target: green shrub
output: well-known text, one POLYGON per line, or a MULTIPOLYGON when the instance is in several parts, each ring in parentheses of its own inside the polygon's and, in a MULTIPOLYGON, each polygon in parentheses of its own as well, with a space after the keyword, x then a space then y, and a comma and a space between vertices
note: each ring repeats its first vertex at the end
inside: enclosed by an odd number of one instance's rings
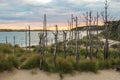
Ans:
POLYGON ((39 67, 39 62, 40 58, 39 55, 33 55, 25 61, 20 67, 23 69, 30 69, 34 68, 39 67))
POLYGON ((68 60, 61 57, 57 57, 56 62, 56 71, 60 73, 68 73, 72 72, 74 68, 73 69, 73 64, 69 61, 68 60))
POLYGON ((107 60, 108 61, 101 60, 103 61, 99 61, 99 69, 108 69, 112 67, 111 62, 107 60))
POLYGON ((118 64, 115 64, 120 66, 120 58, 119 60, 118 58, 117 63, 118 64))
POLYGON ((115 49, 110 49, 109 52, 109 58, 115 58, 113 59, 118 58, 119 55, 118 54, 119 52, 115 49))
POLYGON ((78 65, 79 69, 78 67, 78 70, 83 72, 86 71, 84 72, 88 71, 95 72, 95 74, 98 70, 98 65, 96 61, 84 60, 82 61, 80 61, 78 65))
POLYGON ((14 51, 12 49, 8 48, 4 48, 3 51, 3 53, 12 53, 14 51))
POLYGON ((1 61, 0 62, 0 71, 11 70, 12 70, 13 67, 12 62, 6 59, 1 61))
POLYGON ((24 55, 23 54, 20 58, 19 56, 19 61, 22 63, 27 60, 28 57, 24 55))
POLYGON ((0 71, 11 70, 15 67, 18 68, 19 64, 18 60, 14 57, 13 56, 9 56, 1 60, 0 61, 0 71))
POLYGON ((12 62, 12 65, 16 68, 18 68, 20 64, 19 60, 16 58, 18 57, 10 56, 9 55, 8 60, 12 62))
POLYGON ((51 72, 55 72, 55 66, 53 61, 53 57, 48 57, 50 58, 47 58, 43 60, 42 69, 45 71, 51 72))

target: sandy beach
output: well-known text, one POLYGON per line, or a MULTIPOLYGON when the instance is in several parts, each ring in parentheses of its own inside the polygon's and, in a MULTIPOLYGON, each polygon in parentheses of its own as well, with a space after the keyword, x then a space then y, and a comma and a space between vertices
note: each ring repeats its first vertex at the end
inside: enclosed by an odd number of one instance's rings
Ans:
POLYGON ((103 70, 98 72, 97 74, 89 72, 80 72, 82 73, 75 72, 75 73, 74 75, 68 74, 63 75, 63 79, 60 78, 59 74, 55 73, 52 73, 52 74, 41 71, 37 69, 35 70, 15 70, 12 72, 6 72, 0 73, 0 80, 120 80, 120 72, 116 72, 115 70, 103 70))

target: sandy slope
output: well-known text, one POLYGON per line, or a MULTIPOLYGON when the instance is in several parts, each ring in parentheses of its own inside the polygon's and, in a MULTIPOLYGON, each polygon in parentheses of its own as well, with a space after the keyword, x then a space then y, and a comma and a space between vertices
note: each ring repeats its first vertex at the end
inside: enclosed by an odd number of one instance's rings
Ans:
MULTIPOLYGON (((59 76, 59 74, 51 74, 40 71, 36 69, 37 70, 16 70, 12 72, 8 72, 0 73, 0 80, 61 80, 59 76)), ((87 73, 82 72, 84 73, 76 73, 73 75, 69 75, 71 74, 64 75, 64 76, 63 80, 120 80, 120 72, 117 72, 113 70, 104 70, 102 71, 98 71, 100 72, 96 74, 88 72, 89 73, 85 72, 87 73)))

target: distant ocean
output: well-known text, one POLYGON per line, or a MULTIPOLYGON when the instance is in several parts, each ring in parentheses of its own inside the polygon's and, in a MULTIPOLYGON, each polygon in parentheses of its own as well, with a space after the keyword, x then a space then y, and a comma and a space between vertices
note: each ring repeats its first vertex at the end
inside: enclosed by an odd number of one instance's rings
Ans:
MULTIPOLYGON (((13 38, 15 35, 15 44, 17 44, 22 47, 23 47, 27 46, 25 44, 25 32, 24 31, 22 32, 0 32, 0 43, 6 43, 6 36, 7 38, 7 42, 11 44, 13 44, 13 38)), ((39 43, 39 38, 38 33, 40 33, 40 31, 31 31, 31 46, 34 45, 38 45, 39 43)), ((48 31, 48 43, 49 45, 54 43, 54 38, 53 31, 48 31)), ((61 41, 63 41, 63 37, 62 32, 59 32, 58 39, 59 43, 61 41)), ((83 37, 86 36, 86 31, 80 31, 80 34, 79 35, 81 39, 83 37)), ((69 31, 67 34, 67 39, 69 39, 69 31)))

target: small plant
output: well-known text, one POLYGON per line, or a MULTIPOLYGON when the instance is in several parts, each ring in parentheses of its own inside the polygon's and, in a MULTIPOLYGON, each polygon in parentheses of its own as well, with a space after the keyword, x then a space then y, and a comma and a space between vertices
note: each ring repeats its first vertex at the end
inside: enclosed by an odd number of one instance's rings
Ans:
POLYGON ((22 69, 30 69, 34 68, 39 67, 39 55, 33 55, 25 61, 21 66, 22 69))
POLYGON ((98 62, 99 66, 99 69, 108 69, 112 67, 111 62, 107 60, 105 61, 103 60, 98 62))
POLYGON ((74 68, 73 69, 73 64, 69 61, 68 60, 61 57, 58 57, 56 61, 56 70, 60 73, 71 73, 72 72, 74 68))
POLYGON ((84 60, 82 61, 80 61, 78 65, 79 69, 78 67, 78 70, 83 72, 85 71, 89 71, 94 72, 96 73, 98 70, 98 65, 96 61, 84 60))

